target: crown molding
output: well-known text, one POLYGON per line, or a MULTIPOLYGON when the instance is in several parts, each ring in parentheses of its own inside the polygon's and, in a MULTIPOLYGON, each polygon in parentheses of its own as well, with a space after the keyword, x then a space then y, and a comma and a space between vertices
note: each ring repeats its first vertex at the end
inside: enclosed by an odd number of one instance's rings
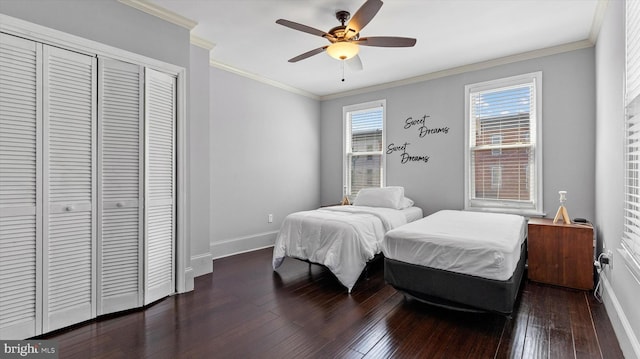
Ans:
POLYGON ((285 84, 280 82, 263 77, 259 75, 247 72, 226 64, 221 63, 210 58, 210 66, 248 78, 274 87, 282 89, 289 92, 307 97, 316 100, 321 100, 321 97, 303 90, 285 84))
POLYGON ((193 45, 203 48, 203 49, 211 51, 215 46, 215 44, 211 42, 204 38, 198 36, 192 33, 190 35, 190 43, 193 45))
POLYGON ((588 40, 593 44, 595 44, 599 35, 604 19, 609 0, 598 0, 598 1, 591 28, 588 40))
POLYGON ((582 40, 576 42, 540 49, 500 58, 457 67, 434 72, 419 76, 368 87, 322 96, 319 97, 321 101, 329 100, 376 91, 412 84, 445 77, 489 68, 501 65, 553 55, 585 48, 594 47, 590 40, 582 40))
POLYGON ((118 0, 119 2, 129 6, 137 9, 146 13, 157 17, 169 22, 180 26, 189 30, 191 30, 198 24, 196 21, 189 19, 169 10, 154 4, 146 0, 118 0))
POLYGON ((294 93, 308 97, 312 99, 323 101, 388 89, 416 83, 465 73, 532 59, 588 48, 594 45, 589 39, 579 41, 560 45, 531 51, 486 61, 443 70, 401 80, 373 86, 365 87, 353 90, 321 96, 251 73, 241 70, 229 65, 218 62, 212 59, 210 61, 210 66, 215 67, 230 72, 294 93))

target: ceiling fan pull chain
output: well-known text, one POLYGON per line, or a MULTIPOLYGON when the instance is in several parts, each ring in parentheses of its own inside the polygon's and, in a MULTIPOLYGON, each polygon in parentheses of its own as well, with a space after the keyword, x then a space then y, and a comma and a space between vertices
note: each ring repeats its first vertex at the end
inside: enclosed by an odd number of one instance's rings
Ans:
POLYGON ((344 82, 345 80, 344 71, 345 65, 344 67, 345 60, 341 60, 340 63, 341 63, 342 75, 342 80, 340 81, 344 82))

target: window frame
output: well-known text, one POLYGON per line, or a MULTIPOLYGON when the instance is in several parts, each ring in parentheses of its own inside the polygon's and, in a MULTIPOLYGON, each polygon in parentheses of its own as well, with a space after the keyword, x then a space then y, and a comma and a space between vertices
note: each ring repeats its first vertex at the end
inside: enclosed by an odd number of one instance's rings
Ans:
POLYGON ((343 195, 351 199, 358 193, 351 193, 351 160, 353 157, 353 153, 351 150, 351 125, 350 114, 354 112, 359 112, 382 107, 382 143, 380 151, 375 151, 357 152, 357 156, 380 156, 380 187, 386 186, 386 157, 384 152, 386 141, 386 100, 382 99, 363 103, 343 106, 343 119, 342 128, 343 138, 342 143, 343 147, 342 151, 343 157, 343 172, 342 176, 343 182, 343 195))
POLYGON ((501 187, 502 183, 502 165, 494 165, 492 166, 491 167, 491 184, 492 188, 494 188, 498 189, 501 187))
POLYGON ((640 217, 637 213, 640 206, 640 198, 638 198, 638 191, 640 179, 640 171, 637 150, 640 146, 635 138, 640 132, 636 128, 640 120, 640 41, 637 36, 640 31, 640 3, 627 1, 625 5, 625 44, 624 109, 624 156, 623 160, 624 198, 622 235, 620 243, 619 253, 626 263, 626 266, 637 280, 640 280, 640 217))
POLYGON ((464 144, 465 148, 464 179, 464 209, 469 210, 493 212, 512 213, 528 216, 544 216, 543 208, 542 139, 542 71, 530 73, 492 80, 465 85, 465 137, 464 144), (471 97, 474 93, 492 90, 496 90, 533 83, 533 91, 532 98, 534 102, 530 116, 530 127, 535 135, 530 146, 534 162, 527 167, 534 167, 533 174, 529 171, 526 186, 531 192, 532 203, 527 203, 508 200, 498 200, 474 198, 475 167, 472 169, 473 138, 471 133, 472 119, 471 97), (531 186, 532 179, 535 185, 531 186))

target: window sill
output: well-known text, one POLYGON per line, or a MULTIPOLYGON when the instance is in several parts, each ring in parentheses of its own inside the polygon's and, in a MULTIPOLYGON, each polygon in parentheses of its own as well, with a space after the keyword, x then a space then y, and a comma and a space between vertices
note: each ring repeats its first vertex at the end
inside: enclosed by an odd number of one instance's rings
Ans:
POLYGON ((636 281, 640 286, 640 266, 631 256, 624 248, 618 248, 617 251, 620 257, 624 263, 626 268, 630 271, 636 281))
POLYGON ((468 207, 464 210, 470 211, 483 212, 496 213, 515 214, 520 215, 526 217, 546 217, 546 213, 530 209, 505 208, 501 208, 473 207, 468 207))

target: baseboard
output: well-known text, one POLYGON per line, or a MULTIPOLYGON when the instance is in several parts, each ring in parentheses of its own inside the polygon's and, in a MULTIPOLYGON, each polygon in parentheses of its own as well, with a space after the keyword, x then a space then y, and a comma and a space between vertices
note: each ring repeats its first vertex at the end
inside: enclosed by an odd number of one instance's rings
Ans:
POLYGON ((640 358, 640 344, 634 333, 621 305, 606 276, 602 275, 601 278, 604 290, 603 297, 603 301, 617 338, 624 355, 629 358, 640 358))
POLYGON ((185 270, 184 276, 185 280, 185 285, 184 292, 181 293, 189 292, 194 290, 194 271, 192 267, 187 267, 185 270))
POLYGON ((244 237, 235 238, 221 241, 211 242, 211 248, 212 258, 216 259, 264 248, 269 247, 274 245, 278 231, 274 231, 272 232, 266 232, 244 237))
POLYGON ((213 272, 213 263, 212 254, 209 252, 201 254, 195 255, 191 257, 191 265, 193 268, 193 273, 194 277, 196 277, 213 272))

